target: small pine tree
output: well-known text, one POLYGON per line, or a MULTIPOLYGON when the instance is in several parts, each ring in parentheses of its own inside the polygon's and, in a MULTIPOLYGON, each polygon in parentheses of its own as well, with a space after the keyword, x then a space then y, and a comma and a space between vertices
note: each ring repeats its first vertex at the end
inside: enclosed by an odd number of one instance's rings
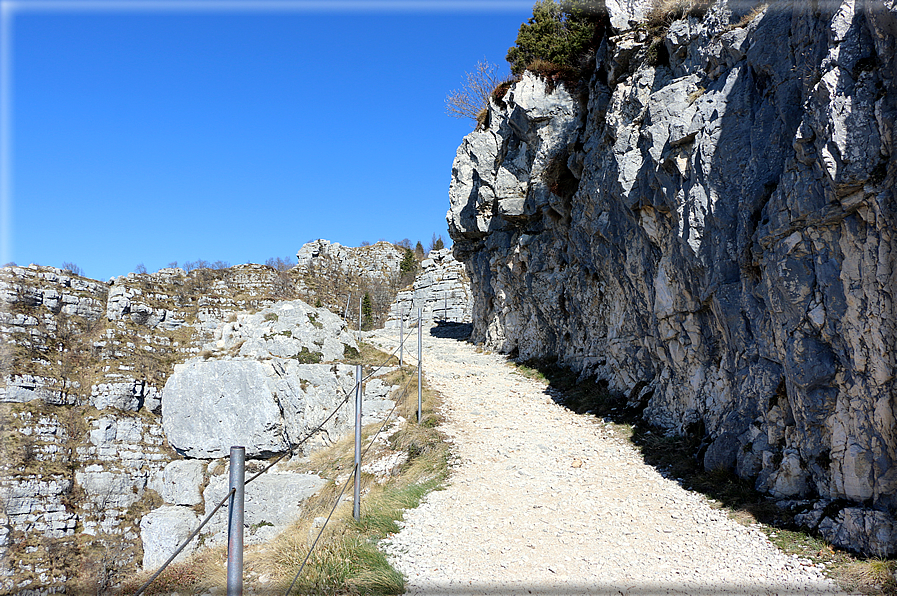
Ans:
POLYGON ((373 326, 373 307, 371 298, 369 293, 365 292, 362 302, 362 323, 363 329, 371 329, 373 326))
POLYGON ((424 259, 425 255, 424 248, 421 242, 419 240, 416 244, 414 251, 416 259, 420 261, 424 259))
POLYGON ((582 57, 591 49, 596 48, 602 33, 602 14, 595 0, 540 0, 533 6, 533 16, 520 27, 515 46, 509 49, 506 59, 510 63, 512 74, 521 75, 530 65, 539 60, 562 67, 579 68, 582 57))
POLYGON ((406 248, 404 254, 403 259, 400 265, 400 272, 404 274, 408 273, 414 270, 416 263, 414 252, 410 248, 406 248))

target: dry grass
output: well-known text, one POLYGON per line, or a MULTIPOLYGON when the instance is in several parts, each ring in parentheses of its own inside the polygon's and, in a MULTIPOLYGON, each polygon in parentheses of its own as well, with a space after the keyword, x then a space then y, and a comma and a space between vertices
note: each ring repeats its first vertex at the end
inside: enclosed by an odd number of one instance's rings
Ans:
POLYGON ((712 0, 655 0, 654 6, 647 13, 643 22, 648 29, 666 29, 673 21, 688 17, 703 18, 712 3, 712 0))
POLYGON ((769 2, 763 2, 754 8, 740 19, 732 28, 741 28, 746 26, 752 22, 762 14, 769 6, 769 2))
MULTIPOLYGON (((440 419, 435 410, 439 403, 438 395, 428 389, 423 394, 424 424, 405 423, 391 436, 387 446, 374 446, 365 459, 370 461, 386 453, 405 451, 409 458, 399 471, 382 484, 369 474, 361 474, 362 507, 359 521, 353 520, 351 499, 343 495, 339 505, 334 509, 339 494, 351 477, 354 458, 354 438, 348 437, 306 459, 302 466, 332 480, 325 488, 304 504, 301 518, 290 531, 280 536, 270 548, 261 549, 246 559, 273 590, 285 591, 299 571, 311 546, 320 533, 319 541, 296 583, 295 593, 333 594, 338 593, 398 594, 404 592, 404 579, 389 564, 376 547, 377 541, 399 530, 396 521, 402 518, 403 509, 416 507, 426 493, 439 488, 447 472, 448 448, 435 427, 440 419), (332 514, 332 518, 321 533, 321 520, 332 514)), ((416 393, 411 382, 405 399, 401 399, 397 409, 404 418, 416 418, 416 393)), ((414 378, 412 370, 390 372, 386 379, 393 383, 406 382, 414 378)), ((376 424, 363 428, 363 444, 367 445, 381 426, 376 424)))
MULTIPOLYGON (((187 561, 173 563, 160 574, 147 589, 144 593, 148 596, 159 594, 184 593, 186 588, 191 593, 197 593, 218 587, 220 589, 226 588, 226 546, 221 546, 211 549, 207 549, 191 557, 187 561)), ((134 594, 152 574, 144 573, 133 576, 124 582, 116 592, 121 595, 134 594)))
POLYGON ((849 589, 865 594, 881 594, 892 595, 897 594, 897 578, 895 574, 897 570, 897 560, 869 559, 864 561, 854 560, 845 563, 836 568, 845 586, 849 589))

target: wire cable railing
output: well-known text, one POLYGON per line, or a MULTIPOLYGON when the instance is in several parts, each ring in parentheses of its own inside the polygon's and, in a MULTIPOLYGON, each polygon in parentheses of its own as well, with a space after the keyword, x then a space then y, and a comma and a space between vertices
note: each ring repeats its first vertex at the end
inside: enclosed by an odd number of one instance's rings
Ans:
MULTIPOLYGON (((311 545, 303 561, 286 591, 283 596, 288 596, 292 590, 305 568, 307 563, 333 515, 340 503, 343 495, 353 479, 354 475, 360 473, 360 464, 353 474, 350 474, 337 496, 333 505, 325 521, 322 525, 315 539, 311 545)), ((380 427, 370 440, 368 444, 362 453, 361 457, 362 461, 375 442, 378 436, 383 432, 402 400, 407 399, 407 391, 414 377, 410 377, 401 391, 401 396, 395 400, 393 407, 384 419, 380 427)))
MULTIPOLYGON (((261 470, 245 481, 244 486, 250 483, 270 470, 287 456, 292 454, 296 448, 300 447, 323 429, 349 401, 353 392, 357 390, 359 386, 371 378, 386 366, 411 335, 414 331, 409 331, 383 363, 375 367, 365 376, 354 383, 352 389, 344 392, 342 400, 331 412, 327 417, 295 444, 290 444, 289 448, 276 457, 261 470)), ((164 571, 208 523, 211 519, 228 501, 235 494, 235 489, 231 488, 225 496, 190 535, 181 543, 175 551, 159 568, 137 591, 134 596, 141 596, 145 591, 164 571)), ((338 505, 348 485, 348 481, 340 492, 333 509, 321 529, 293 582, 298 578, 332 514, 338 505)), ((398 406, 400 400, 396 400, 393 407, 384 419, 383 423, 362 454, 362 460, 377 437, 383 430, 398 406)), ((402 397, 407 398, 407 390, 413 377, 410 377, 402 391, 402 397)), ((359 468, 355 473, 360 473, 360 463, 359 468)), ((291 583, 290 590, 294 587, 291 583)), ((351 474, 349 480, 353 480, 351 474)))
POLYGON ((195 530, 190 535, 165 562, 138 590, 134 596, 140 596, 152 583, 184 549, 190 542, 210 520, 217 511, 226 504, 235 491, 232 487, 225 496, 219 503, 205 518, 195 530))

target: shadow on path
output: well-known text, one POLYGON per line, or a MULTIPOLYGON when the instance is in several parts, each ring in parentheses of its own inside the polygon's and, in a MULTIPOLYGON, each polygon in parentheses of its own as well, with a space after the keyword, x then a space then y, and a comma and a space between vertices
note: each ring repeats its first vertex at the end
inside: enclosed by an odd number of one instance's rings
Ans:
POLYGON ((472 332, 472 324, 468 323, 462 323, 443 321, 438 321, 435 326, 430 329, 430 333, 433 337, 442 338, 455 339, 461 341, 467 341, 472 332))

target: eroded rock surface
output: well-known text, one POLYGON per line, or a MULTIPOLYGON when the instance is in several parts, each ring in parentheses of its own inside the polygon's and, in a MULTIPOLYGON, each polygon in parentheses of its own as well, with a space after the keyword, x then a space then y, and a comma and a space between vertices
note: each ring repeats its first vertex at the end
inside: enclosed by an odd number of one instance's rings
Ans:
POLYGON ((397 328, 401 319, 406 320, 406 327, 410 324, 416 324, 418 309, 420 309, 423 320, 429 323, 437 320, 460 323, 471 323, 472 298, 469 279, 463 264, 453 257, 451 249, 432 250, 420 266, 421 270, 414 281, 412 288, 398 293, 395 300, 391 306, 384 326, 388 328, 397 328))
POLYGON ((488 126, 465 137, 454 162, 448 218, 455 256, 466 264, 474 288, 473 339, 525 359, 545 356, 606 381, 652 422, 672 432, 701 432, 705 447, 700 454, 707 468, 729 468, 780 500, 852 504, 814 521, 835 543, 876 555, 896 554, 897 437, 894 416, 897 264, 894 137, 897 5, 844 1, 808 9, 804 2, 778 2, 752 16, 733 3, 716 2, 704 18, 674 21, 656 44, 650 31, 634 30, 603 40, 585 102, 561 87, 549 91, 538 77, 528 74, 491 107, 488 126))

